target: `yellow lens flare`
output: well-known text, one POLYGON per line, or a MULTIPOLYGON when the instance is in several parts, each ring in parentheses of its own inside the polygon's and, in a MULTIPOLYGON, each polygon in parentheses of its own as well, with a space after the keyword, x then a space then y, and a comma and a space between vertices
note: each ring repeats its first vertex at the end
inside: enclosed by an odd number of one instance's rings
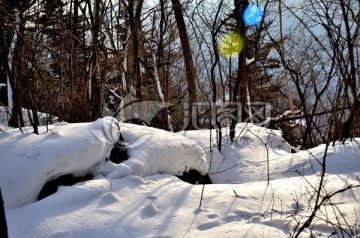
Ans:
POLYGON ((240 34, 235 32, 233 32, 226 34, 221 40, 219 45, 219 49, 222 55, 226 57, 231 58, 238 55, 242 50, 244 46, 244 41, 240 34))

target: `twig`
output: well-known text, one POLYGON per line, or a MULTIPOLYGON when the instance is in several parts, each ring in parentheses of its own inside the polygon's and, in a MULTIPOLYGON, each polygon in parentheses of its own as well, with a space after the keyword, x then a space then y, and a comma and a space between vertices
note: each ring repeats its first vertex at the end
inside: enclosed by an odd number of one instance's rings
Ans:
POLYGON ((324 186, 325 179, 326 165, 326 160, 329 143, 326 144, 325 152, 323 158, 323 162, 321 163, 322 167, 322 173, 319 184, 318 188, 316 191, 316 198, 315 205, 312 212, 306 221, 301 225, 299 229, 297 229, 299 226, 296 227, 295 231, 297 230, 296 234, 292 236, 296 238, 300 236, 304 229, 310 226, 315 218, 317 213, 326 201, 329 201, 330 205, 331 204, 331 200, 330 199, 334 196, 340 193, 342 193, 348 190, 360 187, 360 183, 359 185, 355 185, 351 184, 345 188, 341 189, 329 194, 329 193, 324 196, 321 195, 321 192, 324 186))
MULTIPOLYGON (((212 162, 213 156, 213 149, 211 145, 212 139, 212 131, 210 128, 210 150, 211 154, 210 159, 209 168, 206 175, 209 175, 209 173, 211 169, 212 162)), ((203 197, 205 186, 205 181, 202 187, 201 197, 200 199, 199 208, 201 208, 202 202, 203 201, 203 197)), ((221 128, 220 129, 221 131, 221 128)))
POLYGON ((236 192, 237 191, 233 190, 234 193, 237 198, 241 198, 240 197, 236 192))
POLYGON ((231 169, 236 167, 242 164, 244 162, 241 162, 235 165, 225 169, 221 171, 215 172, 217 173, 209 173, 209 175, 219 174, 231 169))

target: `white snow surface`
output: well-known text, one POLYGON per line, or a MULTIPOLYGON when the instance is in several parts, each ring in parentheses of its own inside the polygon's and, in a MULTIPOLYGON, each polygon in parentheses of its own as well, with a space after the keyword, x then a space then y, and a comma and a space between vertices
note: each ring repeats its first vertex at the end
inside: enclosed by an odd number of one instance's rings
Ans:
MULTIPOLYGON (((270 160, 276 160, 277 157, 283 157, 289 154, 291 150, 290 145, 282 138, 280 130, 271 130, 249 123, 239 123, 236 128, 237 133, 235 143, 230 143, 229 134, 228 130, 223 129, 222 148, 222 154, 216 148, 216 131, 212 130, 211 137, 214 151, 210 152, 210 134, 208 130, 188 131, 178 132, 181 134, 198 143, 206 152, 209 162, 211 159, 210 173, 212 181, 216 183, 225 184, 233 184, 242 183, 245 181, 258 181, 267 180, 267 148, 270 160), (265 143, 267 147, 266 150, 265 143)), ((271 178, 275 176, 282 178, 281 171, 275 175, 271 174, 271 178)))
POLYGON ((60 123, 55 126, 51 126, 47 133, 46 128, 41 127, 41 134, 37 135, 32 133, 21 134, 19 130, 13 129, 0 134, 1 141, 0 146, 1 155, 0 158, 0 185, 3 192, 4 201, 6 207, 18 207, 36 201, 37 196, 43 186, 49 179, 58 177, 65 174, 85 174, 95 166, 107 157, 111 149, 111 145, 93 135, 87 124, 74 124, 60 123))
MULTIPOLYGON (((296 221, 305 221, 314 204, 313 194, 319 183, 325 145, 290 155, 290 146, 282 139, 280 131, 271 130, 250 124, 237 124, 235 143, 230 143, 227 130, 223 130, 224 137, 221 154, 210 143, 210 130, 173 133, 146 127, 119 123, 107 117, 92 123, 72 124, 63 123, 51 125, 48 133, 43 127, 40 135, 22 134, 17 130, 10 130, 0 133, 0 184, 5 201, 9 237, 20 238, 86 237, 91 238, 105 237, 109 238, 130 237, 288 237, 296 227, 296 221), (93 179, 70 186, 60 186, 56 193, 39 201, 35 201, 37 192, 47 180, 65 173, 83 173, 89 171, 98 175, 93 179), (179 174, 191 168, 205 172, 210 169, 210 176, 214 184, 204 186, 187 184, 171 174, 179 174), (130 156, 128 160, 116 165, 106 159, 119 132, 123 135, 130 156), (200 199, 204 187, 203 200, 199 209, 200 199), (270 174, 269 186, 267 180, 267 170, 270 174)), ((328 237, 335 231, 338 238, 342 234, 348 237, 359 235, 360 195, 359 187, 335 195, 318 211, 311 227, 305 229, 300 237, 328 237), (330 223, 338 224, 343 228, 342 233, 330 223)), ((343 144, 339 143, 329 146, 322 194, 331 194, 352 184, 359 185, 360 170, 360 139, 356 138, 343 144)), ((216 144, 215 130, 211 130, 211 141, 216 144)))
POLYGON ((128 150, 129 159, 123 162, 123 165, 113 165, 110 167, 117 167, 109 170, 112 171, 106 176, 113 178, 122 177, 123 174, 127 174, 127 171, 131 171, 131 174, 139 176, 145 176, 157 174, 163 174, 182 175, 184 171, 188 171, 191 169, 195 169, 205 175, 208 171, 208 166, 205 154, 201 147, 194 142, 178 134, 164 131, 159 129, 123 123, 120 126, 121 133, 124 139, 124 142, 128 150))

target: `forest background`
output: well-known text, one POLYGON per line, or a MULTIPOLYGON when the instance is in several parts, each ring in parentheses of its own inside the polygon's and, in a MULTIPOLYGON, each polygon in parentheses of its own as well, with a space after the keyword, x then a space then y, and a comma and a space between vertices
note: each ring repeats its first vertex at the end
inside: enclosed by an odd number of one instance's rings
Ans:
MULTIPOLYGON (((322 0, 293 1, 201 0, 192 1, 168 0, 151 1, 141 0, 32 0, 16 1, 0 0, 0 105, 7 113, 8 126, 21 128, 29 122, 37 133, 37 125, 50 123, 54 120, 73 122, 88 122, 107 115, 124 118, 131 122, 174 131, 186 129, 219 128, 226 126, 234 128, 237 122, 252 122, 273 128, 282 129, 285 139, 295 146, 302 148, 310 148, 325 142, 340 140, 360 135, 359 47, 360 21, 360 2, 347 0, 326 1, 322 0), (257 24, 245 22, 244 13, 249 6, 256 6, 265 13, 257 24), (45 122, 41 122, 40 112, 47 114, 45 122), (29 121, 24 121, 23 115, 24 109, 28 115, 29 121), (235 43, 235 52, 227 52, 228 45, 232 49, 235 43), (147 102, 158 102, 150 104, 156 109, 149 108, 147 102)), ((218 130, 218 146, 221 151, 221 130, 218 130)))

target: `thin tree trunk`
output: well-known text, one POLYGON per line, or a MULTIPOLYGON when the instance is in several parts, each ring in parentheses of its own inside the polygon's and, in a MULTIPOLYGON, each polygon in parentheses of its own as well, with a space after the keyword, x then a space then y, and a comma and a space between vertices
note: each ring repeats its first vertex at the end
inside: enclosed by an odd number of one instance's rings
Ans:
POLYGON ((141 15, 143 0, 141 0, 137 3, 135 8, 135 0, 129 0, 128 3, 129 20, 130 30, 132 35, 131 40, 131 55, 130 59, 133 59, 129 62, 131 65, 129 72, 131 79, 135 82, 136 86, 136 96, 138 100, 143 101, 142 94, 142 85, 140 65, 139 50, 139 34, 140 30, 141 18, 140 20, 141 15), (134 13, 135 10, 135 15, 134 13))
MULTIPOLYGON (((130 78, 130 82, 135 83, 136 98, 140 101, 144 101, 143 94, 143 81, 141 76, 140 53, 140 41, 139 37, 141 30, 141 15, 143 3, 143 0, 137 1, 132 0, 128 0, 129 24, 131 37, 130 35, 130 41, 129 48, 130 46, 128 61, 129 66, 128 69, 128 74, 130 78)), ((140 119, 145 118, 142 116, 147 114, 142 110, 146 110, 146 108, 142 108, 142 103, 137 104, 138 109, 134 109, 139 113, 140 119)))
MULTIPOLYGON (((245 108, 247 104, 247 78, 246 55, 246 31, 245 24, 242 17, 245 8, 248 4, 248 0, 235 0, 235 8, 234 12, 237 23, 236 30, 242 37, 244 41, 244 46, 242 51, 240 52, 238 60, 238 67, 235 85, 233 89, 233 94, 232 98, 234 103, 239 102, 241 103, 241 108, 242 112, 241 113, 242 121, 248 118, 248 114, 245 108), (241 93, 239 96, 239 92, 241 93)), ((235 135, 235 130, 237 122, 238 107, 236 105, 233 111, 231 120, 230 131, 230 139, 233 143, 235 135)))
MULTIPOLYGON (((164 102, 168 102, 169 98, 168 91, 169 91, 168 86, 168 82, 167 78, 165 74, 164 51, 164 38, 165 10, 165 5, 164 0, 160 0, 160 8, 161 12, 160 23, 160 37, 158 49, 159 69, 159 76, 164 86, 163 88, 164 96, 163 94, 164 98, 163 97, 164 102)), ((167 108, 163 110, 163 126, 164 130, 168 130, 170 129, 169 122, 169 115, 168 110, 167 108)))
POLYGON ((179 0, 171 0, 173 7, 174 14, 180 38, 183 53, 183 57, 185 62, 186 76, 187 83, 189 96, 189 113, 190 119, 188 124, 185 129, 194 129, 194 121, 197 125, 197 119, 195 114, 192 110, 193 104, 197 102, 196 83, 196 71, 193 60, 190 45, 189 39, 186 28, 181 5, 179 0))
POLYGON ((98 46, 98 38, 100 30, 100 6, 101 0, 95 0, 94 5, 92 21, 92 65, 91 86, 92 87, 91 94, 91 116, 93 121, 103 116, 104 102, 105 98, 104 97, 104 83, 100 73, 99 57, 98 46))
POLYGON ((2 7, 0 7, 0 17, 1 15, 3 19, 0 23, 0 74, 0 84, 2 84, 2 86, 0 86, 0 103, 4 105, 9 105, 8 100, 7 91, 7 87, 3 87, 5 83, 5 85, 9 85, 11 83, 9 82, 8 81, 8 76, 6 68, 7 68, 7 59, 8 53, 6 49, 8 48, 7 43, 6 25, 4 19, 5 19, 6 13, 5 9, 2 7))
POLYGON ((19 77, 16 77, 16 72, 20 74, 21 70, 20 68, 18 71, 17 67, 21 68, 21 65, 14 65, 14 63, 20 61, 21 44, 19 41, 20 34, 24 33, 24 25, 22 24, 22 20, 21 13, 19 9, 15 9, 16 29, 14 30, 14 34, 10 46, 8 58, 8 84, 9 82, 8 90, 9 102, 9 107, 12 103, 11 118, 9 122, 9 126, 15 127, 19 127, 19 128, 24 126, 24 122, 23 120, 21 103, 19 94, 21 85, 19 81, 19 77))
MULTIPOLYGON (((69 10, 74 14, 70 20, 70 29, 69 29, 72 33, 71 49, 70 58, 70 64, 71 68, 70 72, 71 84, 74 85, 73 100, 69 101, 73 105, 71 115, 73 121, 85 121, 93 119, 89 115, 91 111, 85 105, 89 105, 86 103, 81 103, 81 106, 79 106, 79 100, 89 102, 78 94, 87 95, 87 93, 81 93, 86 90, 85 83, 82 79, 80 75, 79 64, 79 37, 80 39, 79 30, 79 0, 72 0, 71 5, 72 9, 69 10), (87 116, 84 112, 88 112, 87 116)), ((63 17, 63 11, 61 6, 61 20, 63 17)))
MULTIPOLYGON (((20 26, 20 17, 19 15, 20 13, 18 9, 15 9, 15 13, 16 25, 14 31, 13 36, 11 40, 9 49, 8 54, 6 59, 7 65, 6 64, 7 72, 7 94, 8 108, 11 117, 9 121, 9 126, 18 127, 19 127, 23 126, 23 122, 19 124, 20 119, 22 118, 21 109, 18 104, 19 102, 17 92, 14 92, 13 89, 16 90, 15 87, 14 80, 13 67, 13 63, 15 51, 18 41, 18 37, 20 26), (17 99, 15 104, 14 106, 14 99, 17 99)), ((3 45, 6 46, 6 44, 3 45)))
MULTIPOLYGON (((60 60, 59 65, 60 70, 59 74, 59 78, 60 86, 59 84, 60 90, 59 89, 60 107, 60 113, 58 113, 59 121, 68 121, 69 116, 65 110, 65 99, 64 80, 65 76, 64 71, 64 64, 62 60, 60 60)), ((61 12, 60 21, 60 31, 63 32, 64 30, 64 24, 63 11, 61 7, 60 14, 61 12)), ((60 56, 63 56, 64 54, 64 43, 61 43, 60 48, 60 56)))
MULTIPOLYGON (((20 11, 17 9, 15 9, 15 27, 13 36, 11 41, 10 46, 8 57, 8 66, 10 74, 13 72, 14 56, 15 52, 18 42, 20 28, 21 22, 20 15, 20 11)), ((13 107, 13 93, 12 86, 10 82, 10 76, 8 73, 7 82, 7 87, 8 93, 7 91, 8 97, 8 106, 10 111, 12 111, 13 107)))
MULTIPOLYGON (((219 3, 219 6, 215 16, 215 19, 212 28, 211 37, 212 35, 212 42, 214 53, 215 60, 212 65, 210 71, 212 90, 213 95, 212 96, 212 116, 211 120, 215 120, 215 123, 218 131, 217 135, 217 139, 218 149, 221 153, 222 143, 222 130, 220 122, 218 119, 217 114, 217 108, 216 104, 217 100, 217 89, 215 73, 215 69, 218 64, 220 60, 218 59, 220 58, 219 54, 217 41, 216 39, 218 31, 216 31, 216 25, 220 11, 221 8, 223 3, 223 0, 219 3)), ((223 96, 223 103, 225 103, 225 101, 223 96)), ((221 70, 219 67, 219 72, 221 72, 221 70)), ((223 94, 224 92, 226 90, 223 90, 223 94)))
POLYGON ((344 0, 340 0, 340 5, 342 13, 344 20, 346 32, 346 40, 349 57, 350 71, 345 79, 345 85, 350 86, 351 93, 353 97, 354 102, 354 107, 351 111, 347 119, 343 125, 342 135, 340 136, 344 143, 346 139, 350 137, 351 132, 353 129, 353 125, 355 121, 356 117, 360 116, 360 96, 357 92, 357 78, 355 61, 354 46, 355 41, 353 39, 359 36, 352 36, 352 33, 350 25, 348 12, 346 4, 344 0))

